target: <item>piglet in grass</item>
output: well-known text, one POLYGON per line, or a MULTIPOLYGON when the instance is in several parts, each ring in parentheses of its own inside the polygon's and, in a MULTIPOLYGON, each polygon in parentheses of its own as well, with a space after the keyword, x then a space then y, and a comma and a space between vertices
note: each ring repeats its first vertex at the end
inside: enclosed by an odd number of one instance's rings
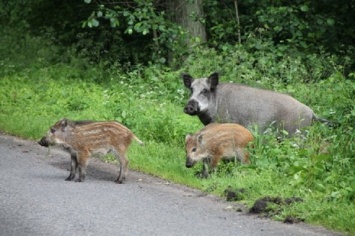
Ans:
POLYGON ((193 167, 197 162, 201 161, 203 162, 202 177, 207 178, 209 175, 209 167, 212 171, 215 170, 220 160, 231 160, 238 159, 244 164, 249 164, 250 162, 248 153, 246 149, 248 144, 253 141, 253 136, 249 130, 238 124, 227 123, 221 124, 213 123, 206 126, 196 133, 186 135, 185 141, 186 155, 186 167, 189 168, 193 167))

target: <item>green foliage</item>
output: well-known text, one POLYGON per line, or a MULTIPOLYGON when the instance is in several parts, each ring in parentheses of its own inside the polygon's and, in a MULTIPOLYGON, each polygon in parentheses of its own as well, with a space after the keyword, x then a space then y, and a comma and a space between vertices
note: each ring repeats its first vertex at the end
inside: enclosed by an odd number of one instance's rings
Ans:
MULTIPOLYGON (((319 1, 316 2, 300 0, 296 1, 249 1, 239 2, 241 28, 245 32, 243 38, 246 39, 250 33, 254 33, 265 39, 272 39, 273 44, 282 44, 291 49, 294 47, 304 50, 319 50, 319 43, 334 53, 346 44, 350 46, 348 43, 349 37, 354 34, 354 29, 349 25, 352 15, 352 10, 353 6, 344 0, 339 2, 319 1), (346 32, 339 32, 339 28, 346 26, 348 26, 346 32)), ((237 30, 234 1, 223 1, 209 0, 205 2, 207 25, 207 29, 212 36, 210 43, 217 45, 228 43, 232 44, 237 42, 236 33, 237 30), (219 17, 221 15, 227 17, 219 17)))
MULTIPOLYGON (((169 8, 169 1, 151 1, 135 0, 120 2, 113 2, 104 0, 96 1, 73 1, 15 0, 13 1, 0 1, 0 24, 4 27, 10 27, 13 31, 26 32, 35 35, 48 38, 50 44, 63 45, 67 48, 57 55, 65 55, 68 49, 96 64, 104 64, 110 66, 133 67, 140 64, 147 65, 151 63, 180 66, 191 49, 186 47, 187 30, 173 22, 171 16, 178 13, 169 8)), ((212 48, 217 49, 219 53, 233 53, 234 45, 239 43, 237 33, 241 30, 242 44, 246 50, 253 53, 263 49, 269 48, 269 52, 274 54, 273 61, 282 62, 287 54, 296 55, 306 66, 314 53, 339 55, 337 64, 345 65, 345 75, 352 72, 354 65, 354 40, 355 31, 353 21, 353 4, 345 0, 330 2, 325 0, 317 1, 255 1, 251 0, 238 2, 239 6, 240 28, 237 24, 235 1, 229 1, 203 0, 205 17, 198 20, 204 23, 208 38, 207 45, 212 48)), ((183 17, 194 17, 194 13, 183 17)), ((194 48, 198 43, 190 46, 194 48)), ((326 71, 326 76, 331 75, 326 71)))
MULTIPOLYGON (((182 51, 186 51, 184 44, 185 31, 179 26, 171 22, 167 19, 165 11, 157 8, 153 3, 155 1, 150 1, 134 0, 129 7, 125 7, 118 4, 105 6, 104 4, 100 4, 97 10, 93 12, 87 20, 83 22, 82 27, 100 27, 100 20, 104 22, 109 22, 110 26, 114 28, 118 28, 128 35, 135 36, 131 38, 139 37, 144 38, 149 38, 144 49, 151 51, 150 59, 157 64, 165 64, 168 60, 168 52, 179 52, 181 57, 182 51)), ((85 1, 86 3, 90 3, 90 1, 85 1)))
MULTIPOLYGON (((320 135, 320 127, 315 126, 309 131, 307 140, 290 139, 285 140, 281 143, 276 142, 273 137, 257 136, 252 156, 254 160, 255 168, 260 171, 264 169, 272 170, 276 172, 281 176, 288 178, 288 184, 292 187, 297 188, 302 195, 310 192, 323 194, 323 200, 328 201, 337 201, 341 199, 350 202, 354 200, 355 189, 353 184, 355 180, 353 167, 355 164, 355 160, 351 157, 354 153, 354 147, 347 142, 342 144, 336 144, 348 150, 339 155, 338 151, 331 149, 335 142, 341 142, 342 138, 335 134, 331 137, 325 138, 320 135)), ((349 139, 354 140, 354 135, 349 135, 349 139)))
MULTIPOLYGON (((6 92, 2 90, 1 97, 2 116, 4 123, 7 116, 11 114, 22 118, 27 113, 35 117, 47 117, 46 125, 64 117, 75 119, 114 120, 120 121, 147 139, 174 144, 179 143, 187 132, 191 132, 191 128, 200 126, 198 121, 182 114, 182 108, 163 97, 164 93, 174 91, 171 100, 183 100, 173 88, 167 89, 158 79, 153 83, 131 84, 127 82, 138 76, 134 73, 128 74, 127 78, 112 76, 110 81, 101 86, 89 80, 84 80, 76 76, 75 71, 69 68, 53 66, 41 69, 35 72, 26 70, 22 73, 17 74, 15 79, 7 76, 3 77, 0 83, 2 88, 6 88, 6 92)), ((25 124, 29 125, 27 137, 36 138, 43 134, 44 126, 40 129, 32 124, 25 124)), ((85 72, 78 70, 79 74, 85 72)), ((7 121, 14 125, 13 121, 7 121)))
POLYGON ((279 53, 281 49, 274 47, 267 42, 263 42, 255 38, 250 38, 245 46, 239 45, 224 47, 221 52, 214 49, 198 48, 192 51, 185 61, 182 66, 184 70, 189 72, 195 76, 207 76, 213 71, 219 71, 222 75, 221 79, 227 81, 233 81, 250 85, 267 88, 271 86, 276 90, 284 90, 284 85, 293 84, 299 82, 307 82, 311 81, 315 82, 327 78, 332 74, 342 69, 331 66, 339 61, 337 57, 324 54, 310 54, 305 57, 299 54, 294 54, 290 52, 279 53))
MULTIPOLYGON (((346 1, 335 2, 323 1, 305 1, 301 0, 295 1, 255 1, 251 0, 239 2, 240 29, 242 32, 242 44, 249 50, 259 50, 260 43, 266 45, 275 56, 276 61, 282 63, 285 55, 290 54, 298 54, 299 59, 309 61, 309 53, 330 53, 334 55, 340 55, 338 64, 346 64, 346 70, 349 74, 355 67, 353 60, 349 61, 346 57, 354 58, 354 40, 355 31, 352 25, 353 13, 354 6, 346 1)), ((223 1, 210 0, 205 1, 206 23, 207 34, 211 36, 207 43, 213 47, 224 50, 227 48, 230 53, 229 47, 238 43, 237 31, 238 29, 235 10, 234 1, 223 1)))

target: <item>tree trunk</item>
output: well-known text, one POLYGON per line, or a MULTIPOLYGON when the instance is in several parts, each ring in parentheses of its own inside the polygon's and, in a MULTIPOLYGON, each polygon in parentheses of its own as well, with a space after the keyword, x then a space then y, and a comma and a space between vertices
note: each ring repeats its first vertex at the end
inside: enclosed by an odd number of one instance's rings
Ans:
POLYGON ((202 22, 204 21, 203 0, 169 0, 169 11, 171 18, 171 20, 182 26, 188 32, 187 43, 189 46, 193 46, 196 42, 196 37, 202 43, 206 42, 206 33, 205 26, 202 22))

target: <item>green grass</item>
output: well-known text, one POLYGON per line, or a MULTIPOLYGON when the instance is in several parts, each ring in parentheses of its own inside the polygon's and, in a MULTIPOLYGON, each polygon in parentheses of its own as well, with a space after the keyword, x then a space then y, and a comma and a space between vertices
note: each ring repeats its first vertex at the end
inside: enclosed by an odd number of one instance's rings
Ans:
MULTIPOLYGON (((247 67, 248 63, 242 63, 236 71, 231 64, 223 64, 223 57, 216 56, 213 60, 208 59, 210 55, 204 54, 199 58, 193 57, 187 60, 187 65, 182 69, 197 77, 209 74, 211 68, 224 65, 225 80, 230 80, 234 76, 236 81, 289 93, 314 109, 318 115, 339 121, 338 128, 331 128, 318 123, 309 128, 308 138, 304 140, 296 139, 288 139, 280 143, 276 141, 272 135, 256 135, 254 148, 250 148, 252 164, 247 166, 236 163, 220 164, 217 171, 208 179, 199 179, 194 174, 201 169, 201 164, 189 170, 185 166, 184 138, 187 133, 194 133, 202 127, 197 117, 191 117, 183 113, 182 109, 187 97, 178 72, 152 67, 142 68, 124 73, 118 70, 107 70, 75 60, 70 64, 42 64, 35 60, 33 64, 22 64, 17 61, 26 56, 16 58, 13 54, 6 60, 0 61, 0 130, 15 135, 34 140, 38 140, 54 122, 64 117, 72 119, 117 120, 131 129, 145 143, 144 147, 134 143, 129 150, 130 168, 223 197, 226 188, 245 189, 244 198, 239 201, 250 208, 257 199, 267 196, 284 198, 299 197, 304 201, 288 205, 272 206, 274 210, 272 217, 277 220, 282 220, 291 215, 312 224, 322 225, 328 228, 355 235, 355 136, 354 131, 355 109, 354 101, 355 93, 355 84, 352 80, 344 78, 340 73, 334 73, 327 79, 312 83, 304 83, 297 70, 283 71, 278 67, 270 74, 265 70, 260 70, 247 67), (271 79, 276 69, 287 78, 288 84, 283 80, 271 79), (251 80, 252 76, 259 80, 251 80)), ((233 60, 238 60, 237 54, 232 54, 233 60)), ((29 51, 35 54, 34 47, 29 51)))

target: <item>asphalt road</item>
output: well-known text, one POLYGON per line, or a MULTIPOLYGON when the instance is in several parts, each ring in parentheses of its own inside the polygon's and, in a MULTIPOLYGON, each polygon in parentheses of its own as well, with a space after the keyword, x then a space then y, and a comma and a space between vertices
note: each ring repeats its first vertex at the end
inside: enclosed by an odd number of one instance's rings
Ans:
POLYGON ((81 183, 64 181, 68 174, 70 159, 68 154, 55 149, 51 151, 52 157, 48 156, 47 149, 39 146, 34 142, 28 141, 5 135, 0 135, 0 236, 14 235, 18 236, 43 235, 151 235, 216 235, 220 236, 227 235, 264 235, 281 236, 294 235, 339 235, 321 228, 302 224, 286 224, 265 219, 261 219, 257 216, 236 211, 237 205, 183 186, 173 184, 157 178, 132 171, 129 172, 126 183, 121 185, 113 183, 117 176, 117 167, 94 158, 90 161, 85 182, 81 183))

